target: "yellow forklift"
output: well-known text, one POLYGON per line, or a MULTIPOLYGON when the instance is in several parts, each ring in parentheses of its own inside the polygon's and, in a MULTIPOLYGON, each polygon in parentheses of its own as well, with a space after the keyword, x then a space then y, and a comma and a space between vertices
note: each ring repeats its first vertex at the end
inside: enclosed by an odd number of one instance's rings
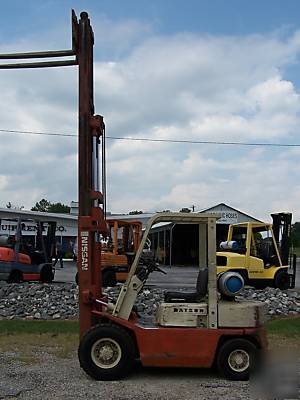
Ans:
POLYGON ((245 283, 260 289, 268 286, 278 288, 282 290, 295 287, 296 267, 296 255, 290 255, 290 242, 292 213, 279 213, 271 214, 274 224, 259 222, 255 222, 239 223, 230 225, 228 233, 227 241, 220 244, 221 251, 217 252, 217 270, 218 274, 230 271, 239 273, 243 278, 245 283))

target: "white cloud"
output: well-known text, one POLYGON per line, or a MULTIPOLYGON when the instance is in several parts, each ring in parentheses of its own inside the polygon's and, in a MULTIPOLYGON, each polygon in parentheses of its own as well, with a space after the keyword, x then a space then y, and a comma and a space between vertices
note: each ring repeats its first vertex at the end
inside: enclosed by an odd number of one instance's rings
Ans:
MULTIPOLYGON (((290 141, 298 142, 300 99, 294 84, 286 78, 285 68, 296 62, 300 48, 300 31, 285 39, 272 35, 255 35, 243 37, 231 37, 184 34, 161 37, 152 34, 150 25, 145 28, 137 20, 113 24, 102 16, 102 23, 95 31, 96 54, 100 54, 102 46, 106 53, 95 64, 95 83, 96 111, 105 117, 108 135, 166 139, 237 141, 245 142, 290 141)), ((194 204, 200 209, 221 202, 226 202, 260 218, 266 218, 269 212, 290 209, 300 218, 297 206, 300 200, 300 173, 297 168, 298 150, 289 151, 238 147, 122 141, 108 141, 107 159, 109 207, 115 212, 126 212, 132 209, 152 210, 167 209, 177 210, 194 204)), ((75 139, 3 135, 0 144, 2 164, 0 185, 2 189, 1 203, 21 203, 29 207, 42 197, 55 201, 68 202, 76 198, 77 174, 76 170, 77 144, 75 139)), ((0 128, 63 132, 74 132, 77 124, 77 77, 74 68, 61 71, 0 71, 1 102, 0 111, 0 128)))

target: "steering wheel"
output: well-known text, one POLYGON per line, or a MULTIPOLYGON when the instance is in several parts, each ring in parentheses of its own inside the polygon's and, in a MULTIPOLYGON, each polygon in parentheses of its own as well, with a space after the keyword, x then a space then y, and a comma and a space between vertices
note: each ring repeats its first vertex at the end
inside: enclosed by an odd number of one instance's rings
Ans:
POLYGON ((156 265, 155 264, 153 271, 156 271, 164 274, 168 274, 167 273, 156 265))
POLYGON ((158 263, 157 263, 153 260, 149 261, 145 263, 146 265, 146 267, 149 273, 156 271, 161 273, 166 274, 166 272, 162 270, 162 269, 158 267, 158 263))

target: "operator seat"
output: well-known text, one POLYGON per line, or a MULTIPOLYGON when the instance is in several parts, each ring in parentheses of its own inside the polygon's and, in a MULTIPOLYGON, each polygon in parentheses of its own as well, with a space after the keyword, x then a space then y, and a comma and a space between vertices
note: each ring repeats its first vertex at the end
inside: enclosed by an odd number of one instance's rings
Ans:
POLYGON ((177 291, 169 291, 165 292, 164 297, 164 301, 167 302, 192 302, 197 301, 204 297, 207 293, 208 279, 208 268, 201 268, 199 271, 197 279, 196 290, 191 292, 177 291))

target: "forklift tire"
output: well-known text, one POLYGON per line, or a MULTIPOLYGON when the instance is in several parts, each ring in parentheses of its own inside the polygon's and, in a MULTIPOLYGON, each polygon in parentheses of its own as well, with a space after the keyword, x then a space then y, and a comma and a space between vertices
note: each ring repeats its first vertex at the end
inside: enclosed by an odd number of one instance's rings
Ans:
POLYGON ((236 339, 231 339, 225 342, 220 348, 217 355, 217 366, 220 373, 228 379, 238 381, 244 381, 248 380, 251 372, 255 368, 259 368, 256 364, 258 351, 255 345, 249 341, 245 339, 239 338, 234 338, 236 339))
POLYGON ((102 272, 102 287, 112 287, 116 286, 117 283, 116 276, 115 272, 113 270, 107 269, 102 272))
POLYGON ((274 278, 274 286, 275 288, 279 288, 281 290, 287 290, 289 287, 289 276, 287 272, 283 270, 277 272, 274 278))
POLYGON ((7 282, 10 283, 18 283, 22 282, 23 279, 22 274, 19 270, 13 270, 10 274, 9 278, 7 282))
POLYGON ((80 365, 88 375, 97 380, 101 380, 105 381, 121 379, 129 374, 134 364, 135 354, 135 345, 133 340, 129 334, 123 328, 116 325, 102 323, 91 328, 82 338, 79 345, 78 354, 80 365))
POLYGON ((41 282, 46 283, 50 283, 53 281, 54 277, 53 271, 52 270, 52 266, 49 264, 45 264, 42 268, 40 274, 40 278, 41 282))

